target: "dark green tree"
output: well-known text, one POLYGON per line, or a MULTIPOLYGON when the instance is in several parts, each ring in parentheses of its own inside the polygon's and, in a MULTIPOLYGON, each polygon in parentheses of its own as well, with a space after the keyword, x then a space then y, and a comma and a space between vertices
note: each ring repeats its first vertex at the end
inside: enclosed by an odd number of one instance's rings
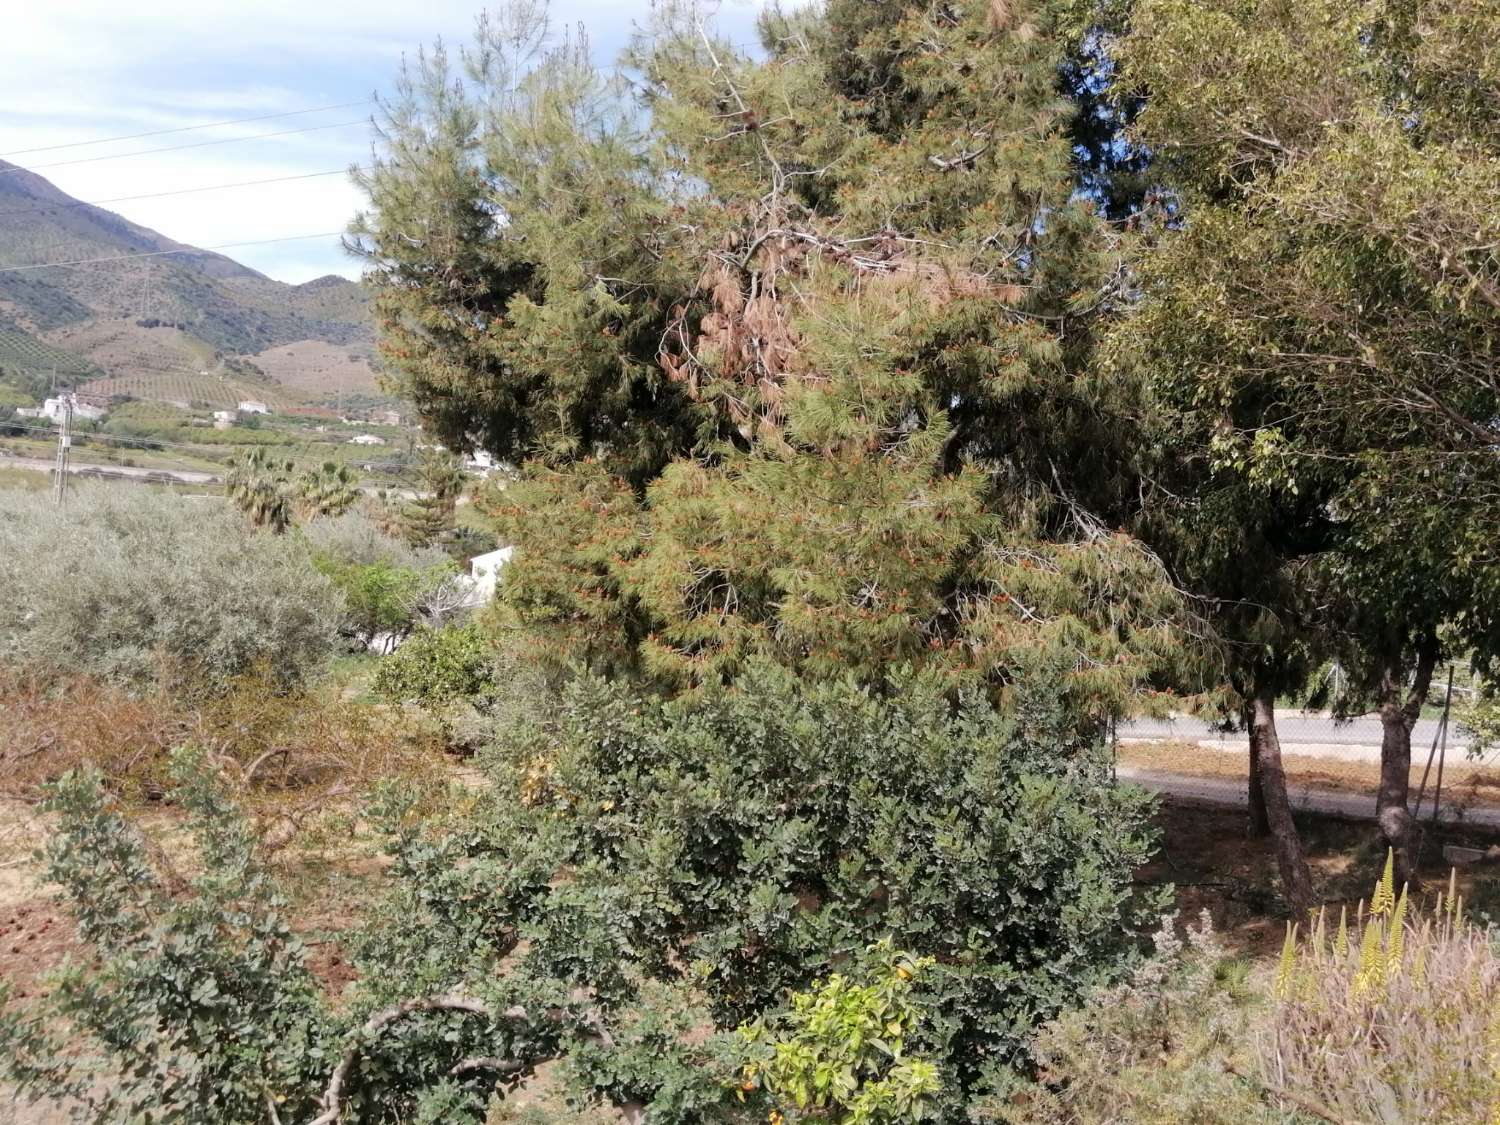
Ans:
POLYGON ((1500 141, 1493 110, 1499 89, 1493 48, 1500 26, 1494 5, 1456 0, 1439 4, 1145 0, 1134 7, 1120 55, 1127 96, 1145 96, 1135 132, 1180 212, 1142 272, 1145 301, 1130 329, 1161 394, 1197 421, 1187 429, 1215 472, 1227 472, 1278 506, 1288 496, 1304 516, 1278 532, 1300 540, 1301 581, 1343 639, 1336 642, 1357 675, 1355 695, 1375 702, 1386 728, 1379 806, 1382 828, 1405 868, 1410 822, 1406 799, 1411 730, 1445 639, 1488 661, 1497 640, 1494 553, 1478 544, 1495 528, 1500 396, 1493 357, 1500 312, 1500 141))
POLYGON ((877 675, 898 661, 936 667, 953 685, 983 682, 999 693, 1038 666, 1065 677, 1084 722, 1112 712, 1180 646, 1170 625, 1178 608, 1151 557, 1096 515, 1124 504, 1117 429, 1083 370, 1097 318, 1121 292, 1117 240, 1075 190, 1068 106, 1058 98, 1058 68, 1069 47, 1059 15, 1045 3, 957 6, 888 1, 766 17, 760 60, 715 37, 689 10, 667 5, 639 38, 629 61, 643 76, 643 107, 629 106, 573 44, 548 52, 524 29, 488 25, 458 79, 447 55, 424 56, 388 117, 385 157, 364 182, 372 203, 354 233, 369 254, 388 354, 433 429, 524 464, 523 481, 504 493, 502 533, 519 547, 504 594, 540 653, 642 675, 673 691, 731 678, 757 653, 817 675, 877 675))

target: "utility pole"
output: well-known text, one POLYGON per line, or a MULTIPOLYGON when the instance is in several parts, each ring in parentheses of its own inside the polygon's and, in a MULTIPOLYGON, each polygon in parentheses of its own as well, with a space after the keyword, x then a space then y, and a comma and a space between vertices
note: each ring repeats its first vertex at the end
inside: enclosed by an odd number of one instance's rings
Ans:
POLYGON ((71 441, 71 423, 73 408, 73 400, 71 394, 65 392, 62 403, 62 414, 59 425, 58 445, 56 454, 54 491, 55 503, 60 507, 63 503, 65 498, 69 456, 71 441))

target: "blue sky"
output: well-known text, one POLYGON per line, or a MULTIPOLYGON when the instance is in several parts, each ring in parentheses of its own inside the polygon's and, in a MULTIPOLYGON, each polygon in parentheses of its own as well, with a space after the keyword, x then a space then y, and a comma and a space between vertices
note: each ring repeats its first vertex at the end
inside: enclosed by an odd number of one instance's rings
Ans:
MULTIPOLYGON (((451 42, 466 41, 482 3, 477 0, 156 0, 17 0, 7 6, 5 63, 0 68, 0 157, 37 170, 71 195, 87 201, 343 169, 370 153, 369 105, 141 140, 42 151, 21 151, 101 138, 356 101, 388 88, 404 54, 439 36, 451 42), (260 140, 43 168, 57 162, 350 121, 360 124, 260 140)), ((340 231, 361 202, 359 194, 342 174, 264 186, 106 204, 107 208, 182 242, 205 246, 340 231)), ((331 237, 222 251, 277 279, 296 283, 332 272, 355 277, 359 271, 331 237)), ((649 10, 650 0, 554 0, 551 14, 555 26, 586 24, 597 58, 610 62, 649 10)), ((760 0, 722 0, 710 10, 717 25, 735 41, 750 41, 760 0)))

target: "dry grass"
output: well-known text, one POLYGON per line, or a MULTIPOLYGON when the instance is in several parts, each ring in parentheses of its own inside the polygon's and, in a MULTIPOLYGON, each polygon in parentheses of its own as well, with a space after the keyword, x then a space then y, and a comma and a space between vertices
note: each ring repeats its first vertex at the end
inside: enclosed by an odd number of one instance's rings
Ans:
POLYGON ((1453 883, 1422 910, 1392 883, 1389 864, 1366 909, 1321 912, 1302 939, 1290 928, 1273 985, 1277 1001, 1266 1033, 1260 1039, 1262 1068, 1270 1088, 1297 1092, 1307 1104, 1317 1104, 1331 1121, 1481 1122, 1500 1112, 1500 965, 1489 932, 1467 924, 1453 883))
MULTIPOLYGON (((1218 751, 1184 740, 1120 743, 1117 756, 1121 764, 1191 777, 1244 782, 1247 777, 1247 754, 1218 751)), ((1377 763, 1286 753, 1283 757, 1289 788, 1374 797, 1379 784, 1379 767, 1377 763)), ((1454 760, 1450 755, 1443 772, 1444 807, 1500 806, 1500 768, 1454 760)), ((1409 778, 1414 800, 1427 766, 1425 755, 1413 764, 1409 778)), ((1427 799, 1430 803, 1437 778, 1435 765, 1427 784, 1427 799)))
POLYGON ((158 800, 167 793, 169 756, 179 746, 203 750, 238 798, 259 820, 265 845, 272 850, 287 845, 302 827, 326 811, 338 797, 361 794, 378 779, 427 775, 442 755, 437 731, 408 713, 351 700, 336 683, 297 691, 281 691, 263 670, 234 680, 225 694, 194 701, 159 690, 138 694, 89 678, 47 683, 10 676, 0 687, 0 795, 34 800, 47 782, 76 767, 94 767, 126 800, 158 800))

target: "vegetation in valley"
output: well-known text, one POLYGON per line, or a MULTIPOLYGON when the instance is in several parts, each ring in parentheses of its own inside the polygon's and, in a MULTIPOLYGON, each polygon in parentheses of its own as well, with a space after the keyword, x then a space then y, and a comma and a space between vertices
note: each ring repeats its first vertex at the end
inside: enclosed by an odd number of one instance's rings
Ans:
MULTIPOLYGON (((300 420, 245 419, 224 432, 224 496, 207 502, 146 491, 0 492, 0 690, 0 791, 45 810, 38 876, 58 889, 76 955, 47 980, 0 992, 0 1078, 95 1121, 732 1125, 1470 1122, 1500 1114, 1500 968, 1483 875, 1423 885, 1443 847, 1478 830, 1416 826, 1409 795, 1413 733, 1441 661, 1467 661, 1476 690, 1457 716, 1483 748, 1496 737, 1496 333, 1500 304, 1499 15, 1473 1, 841 0, 764 11, 758 46, 729 42, 693 3, 656 5, 614 68, 529 0, 481 17, 472 43, 415 53, 386 101, 348 245, 364 257, 382 364, 420 417, 423 444, 369 454, 300 420), (1116 777, 1115 723, 1185 709, 1242 732, 1248 816, 1178 809, 1116 777), (1371 824, 1330 825, 1292 806, 1276 718, 1287 698, 1381 720, 1371 824), (512 549, 491 588, 461 566, 500 543, 512 549), (403 471, 406 491, 370 495, 356 464, 403 471), (468 453, 499 464, 473 488, 468 453)), ((286 341, 286 324, 352 315, 357 302, 336 279, 281 293, 224 259, 201 254, 164 279, 153 339, 189 332, 223 354, 286 341)), ((127 404, 94 436, 166 447, 196 430, 194 409, 127 404)), ((71 312, 37 296, 26 331, 71 312)), ((30 401, 40 390, 30 367, 4 384, 30 401)), ((248 387, 261 374, 217 354, 248 387)))

